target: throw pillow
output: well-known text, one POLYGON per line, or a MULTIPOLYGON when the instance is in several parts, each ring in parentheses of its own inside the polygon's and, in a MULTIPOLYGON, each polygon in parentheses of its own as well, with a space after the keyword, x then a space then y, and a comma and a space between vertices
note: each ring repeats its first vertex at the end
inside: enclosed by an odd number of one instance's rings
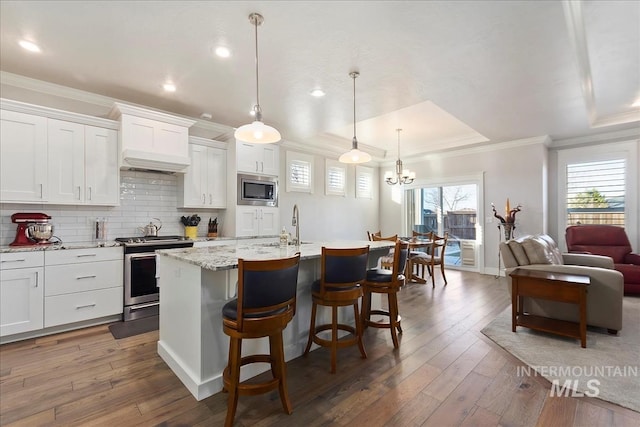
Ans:
POLYGON ((525 252, 528 259, 531 264, 553 264, 553 257, 552 253, 549 249, 548 245, 544 242, 534 238, 525 239, 521 244, 525 252))
POLYGON ((521 244, 521 243, 515 240, 511 240, 507 242, 507 243, 519 266, 529 265, 530 261, 526 254, 524 249, 521 244))

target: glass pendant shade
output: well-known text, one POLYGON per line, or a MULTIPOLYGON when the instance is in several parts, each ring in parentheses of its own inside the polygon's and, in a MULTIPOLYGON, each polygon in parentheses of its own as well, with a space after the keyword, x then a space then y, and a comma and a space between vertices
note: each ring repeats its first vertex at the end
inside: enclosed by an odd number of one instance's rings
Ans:
POLYGON ((339 162, 344 163, 354 164, 363 163, 371 161, 371 156, 367 153, 360 150, 356 148, 352 148, 351 150, 343 154, 339 158, 339 162))
POLYGON ((236 129, 234 135, 237 140, 249 143, 274 143, 281 140, 281 134, 274 128, 265 124, 261 121, 257 121, 244 125, 236 129))
POLYGON ((256 13, 249 14, 249 21, 255 28, 255 44, 256 48, 255 52, 256 74, 256 104, 253 110, 255 114, 255 119, 252 123, 241 126, 234 131, 234 137, 238 140, 243 142, 261 144, 275 143, 281 140, 281 134, 274 128, 263 123, 262 120, 262 114, 259 102, 259 77, 258 44, 257 27, 263 23, 264 19, 260 14, 256 13))

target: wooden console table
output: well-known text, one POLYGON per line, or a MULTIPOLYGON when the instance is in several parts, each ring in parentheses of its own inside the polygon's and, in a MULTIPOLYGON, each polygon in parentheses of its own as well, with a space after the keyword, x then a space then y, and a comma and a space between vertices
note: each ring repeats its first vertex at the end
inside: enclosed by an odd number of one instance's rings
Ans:
POLYGON ((591 284, 588 276, 548 272, 535 270, 527 270, 518 268, 510 273, 512 280, 512 331, 516 333, 516 327, 521 326, 569 337, 580 339, 582 348, 586 348, 586 299, 587 287, 591 284), (523 304, 523 296, 576 304, 579 306, 580 319, 579 323, 543 317, 524 313, 523 304))

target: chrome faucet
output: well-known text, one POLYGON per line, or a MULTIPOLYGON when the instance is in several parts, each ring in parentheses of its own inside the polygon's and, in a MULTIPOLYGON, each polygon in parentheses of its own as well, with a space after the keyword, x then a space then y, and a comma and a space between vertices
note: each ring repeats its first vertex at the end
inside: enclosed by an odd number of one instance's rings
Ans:
POLYGON ((299 222, 299 210, 296 203, 295 205, 294 203, 292 221, 292 226, 296 226, 296 233, 295 238, 293 242, 296 246, 300 246, 299 222))

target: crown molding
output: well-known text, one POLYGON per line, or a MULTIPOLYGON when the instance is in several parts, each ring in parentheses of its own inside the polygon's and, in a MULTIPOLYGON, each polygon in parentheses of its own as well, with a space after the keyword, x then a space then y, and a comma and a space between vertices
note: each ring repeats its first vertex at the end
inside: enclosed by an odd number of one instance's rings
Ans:
MULTIPOLYGON (((414 164, 431 159, 440 159, 453 157, 463 155, 467 155, 522 147, 532 145, 542 145, 549 147, 552 143, 551 138, 547 135, 540 136, 515 140, 481 145, 476 146, 431 153, 426 153, 422 155, 414 155, 403 161, 404 165, 414 164)), ((380 166, 390 166, 395 165, 395 158, 394 160, 380 163, 380 166)))
POLYGON ((18 101, 7 99, 0 99, 0 109, 45 117, 99 127, 118 130, 120 129, 120 123, 117 121, 71 112, 56 109, 48 107, 34 105, 18 101))
POLYGON ((0 82, 7 85, 37 92, 59 97, 83 102, 104 107, 111 107, 116 100, 105 96, 93 93, 56 84, 2 71, 0 71, 0 82))
POLYGON ((597 118, 592 124, 592 128, 597 128, 610 126, 629 123, 638 122, 640 121, 640 111, 636 110, 632 110, 625 112, 621 113, 597 118))
POLYGON ((633 140, 640 140, 640 128, 629 129, 592 135, 582 136, 558 140, 554 140, 551 149, 559 149, 582 145, 624 141, 633 140))
MULTIPOLYGON (((147 110, 154 110, 150 107, 122 100, 77 89, 31 78, 24 76, 11 73, 4 71, 0 71, 0 83, 10 86, 45 94, 58 97, 87 103, 93 105, 111 109, 115 103, 122 103, 147 110)), ((191 128, 196 128, 216 134, 216 139, 225 139, 235 131, 233 127, 213 122, 164 111, 155 110, 159 112, 168 114, 188 120, 195 121, 191 128)))

